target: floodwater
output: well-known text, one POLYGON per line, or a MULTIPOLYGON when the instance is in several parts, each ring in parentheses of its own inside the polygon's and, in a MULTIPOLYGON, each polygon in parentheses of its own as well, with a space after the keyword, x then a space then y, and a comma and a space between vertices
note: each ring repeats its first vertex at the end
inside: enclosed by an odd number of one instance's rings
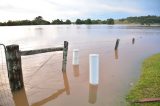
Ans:
POLYGON ((0 65, 0 106, 69 106, 126 106, 125 96, 138 79, 140 75, 140 70, 143 60, 149 56, 154 54, 160 52, 160 27, 156 26, 149 27, 143 26, 111 25, 53 25, 55 26, 49 25, 51 26, 26 26, 4 27, 0 27, 0 42, 6 45, 15 44, 19 45, 21 51, 28 50, 52 47, 63 46, 63 41, 69 41, 69 47, 67 65, 67 69, 66 73, 62 73, 62 52, 53 52, 34 55, 26 56, 22 56, 22 66, 24 82, 25 88, 19 91, 12 94, 10 90, 7 76, 7 72, 5 62, 5 56, 3 48, 1 46, 0 65), (100 64, 99 69, 99 85, 93 85, 89 83, 89 54, 99 54, 99 60, 100 64), (72 53, 73 49, 79 49, 79 61, 80 61, 79 65, 72 65, 72 53), (115 43, 117 38, 121 39, 120 40, 118 51, 114 51, 115 43), (132 42, 132 38, 136 38, 134 42, 132 42))

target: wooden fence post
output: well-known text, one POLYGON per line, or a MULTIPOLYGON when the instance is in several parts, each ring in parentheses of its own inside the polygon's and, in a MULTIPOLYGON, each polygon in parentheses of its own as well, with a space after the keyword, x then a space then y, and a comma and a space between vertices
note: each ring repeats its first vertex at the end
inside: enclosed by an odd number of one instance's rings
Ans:
POLYGON ((67 57, 68 47, 68 42, 66 41, 64 41, 63 56, 63 60, 62 67, 62 72, 66 72, 67 57))
POLYGON ((20 89, 23 88, 24 84, 23 83, 23 77, 22 73, 21 60, 21 56, 19 50, 19 45, 8 45, 10 46, 6 46, 6 58, 8 70, 8 74, 9 80, 11 91, 15 91, 20 89))
POLYGON ((115 50, 119 49, 118 48, 120 39, 117 39, 115 47, 115 50))

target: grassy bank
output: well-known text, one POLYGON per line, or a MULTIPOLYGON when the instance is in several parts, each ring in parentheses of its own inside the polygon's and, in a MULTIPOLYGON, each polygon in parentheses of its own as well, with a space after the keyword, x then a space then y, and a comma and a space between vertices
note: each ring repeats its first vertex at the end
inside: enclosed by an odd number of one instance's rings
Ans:
POLYGON ((142 104, 135 103, 131 103, 131 101, 134 101, 145 98, 157 98, 159 97, 160 99, 160 54, 155 54, 157 55, 154 55, 146 59, 143 63, 141 71, 142 71, 141 74, 139 81, 135 84, 127 96, 127 99, 126 97, 128 104, 128 106, 160 106, 160 102, 158 103, 140 103, 142 104))

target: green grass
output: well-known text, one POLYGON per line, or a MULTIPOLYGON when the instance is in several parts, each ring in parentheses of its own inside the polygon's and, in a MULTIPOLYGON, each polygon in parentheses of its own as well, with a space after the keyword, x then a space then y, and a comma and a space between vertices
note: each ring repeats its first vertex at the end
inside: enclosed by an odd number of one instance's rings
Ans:
POLYGON ((135 84, 129 93, 126 98, 128 106, 160 106, 160 103, 142 103, 144 104, 136 103, 132 103, 132 101, 134 101, 145 98, 160 98, 160 54, 155 54, 157 55, 154 55, 144 60, 141 71, 142 71, 141 74, 139 81, 135 84))

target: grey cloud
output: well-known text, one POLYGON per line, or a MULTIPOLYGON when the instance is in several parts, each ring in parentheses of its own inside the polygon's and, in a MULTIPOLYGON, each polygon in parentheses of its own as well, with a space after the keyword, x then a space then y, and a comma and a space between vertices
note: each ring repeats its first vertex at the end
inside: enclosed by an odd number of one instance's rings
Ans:
POLYGON ((8 4, 4 5, 0 5, 0 10, 5 10, 14 9, 14 6, 10 5, 11 4, 8 4))

